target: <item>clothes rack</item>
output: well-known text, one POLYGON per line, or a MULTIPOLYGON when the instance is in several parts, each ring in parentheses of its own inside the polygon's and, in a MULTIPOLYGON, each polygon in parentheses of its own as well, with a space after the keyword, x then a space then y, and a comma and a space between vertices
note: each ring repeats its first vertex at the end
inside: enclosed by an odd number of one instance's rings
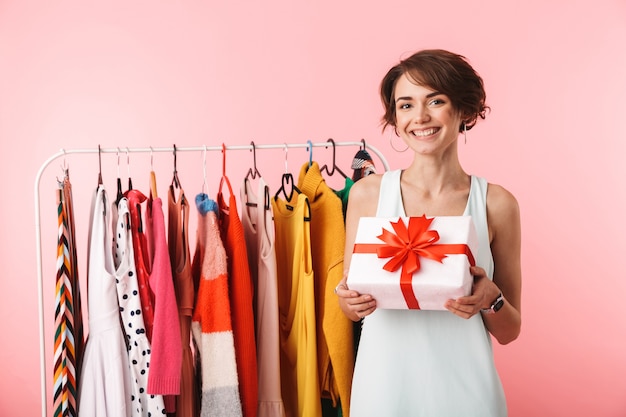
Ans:
POLYGON ((383 154, 364 140, 342 142, 329 140, 325 142, 318 142, 270 144, 254 144, 252 141, 250 145, 193 146, 181 147, 175 145, 171 147, 163 147, 103 148, 99 146, 95 148, 61 149, 43 162, 36 176, 34 185, 36 244, 38 291, 40 354, 40 380, 42 417, 47 417, 47 404, 46 359, 45 323, 44 310, 44 292, 41 232, 40 185, 41 178, 46 169, 52 162, 61 157, 72 154, 132 153, 190 152, 231 151, 237 151, 242 150, 253 151, 267 149, 311 148, 311 153, 313 147, 345 146, 356 146, 373 152, 382 163, 385 171, 389 170, 389 165, 383 154))

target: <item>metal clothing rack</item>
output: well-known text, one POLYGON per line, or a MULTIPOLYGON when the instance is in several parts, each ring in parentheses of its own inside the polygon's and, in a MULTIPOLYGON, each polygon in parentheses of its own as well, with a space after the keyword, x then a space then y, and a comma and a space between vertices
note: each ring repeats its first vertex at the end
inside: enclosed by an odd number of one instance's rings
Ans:
POLYGON ((389 171, 389 165, 383 154, 375 147, 367 144, 365 140, 350 142, 337 142, 330 140, 326 142, 318 142, 270 144, 260 144, 256 145, 252 141, 250 145, 210 146, 199 146, 179 147, 175 145, 170 147, 100 148, 62 149, 48 158, 41 166, 36 176, 34 185, 36 244, 38 291, 39 323, 40 351, 40 372, 41 404, 42 416, 47 417, 47 400, 45 332, 43 275, 41 231, 40 186, 41 178, 49 164, 61 157, 71 154, 120 153, 118 152, 131 153, 188 152, 197 152, 245 150, 252 151, 267 149, 310 148, 311 153, 313 147, 346 146, 357 146, 373 152, 382 163, 385 171, 389 171))

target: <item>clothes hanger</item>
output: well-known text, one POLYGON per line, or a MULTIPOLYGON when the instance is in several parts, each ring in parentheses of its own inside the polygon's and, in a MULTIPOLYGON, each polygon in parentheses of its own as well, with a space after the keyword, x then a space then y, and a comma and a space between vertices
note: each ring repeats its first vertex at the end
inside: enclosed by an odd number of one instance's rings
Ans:
POLYGON ((98 145, 98 156, 99 166, 98 181, 98 185, 102 185, 103 184, 102 177, 102 173, 101 154, 101 147, 99 143, 98 145))
POLYGON ((151 167, 150 176, 150 197, 154 199, 158 198, 157 192, 156 181, 156 175, 154 171, 153 162, 153 150, 151 146, 150 148, 150 163, 151 167))
POLYGON ((326 172, 329 176, 333 175, 335 171, 339 172, 344 178, 347 178, 347 176, 336 164, 336 148, 335 141, 331 138, 326 141, 331 143, 332 145, 332 169, 329 170, 328 165, 325 164, 320 170, 322 172, 326 172))
POLYGON ((309 152, 309 162, 308 167, 309 169, 312 165, 313 159, 312 154, 313 156, 313 145, 311 140, 307 140, 307 148, 309 152))
POLYGON ((60 166, 63 175, 63 179, 60 180, 58 176, 56 178, 58 183, 60 187, 64 181, 69 178, 69 168, 65 157, 66 153, 65 149, 61 148, 61 152, 62 151, 64 156, 63 161, 63 162, 60 166))
POLYGON ((174 168, 172 182, 171 184, 177 188, 181 188, 181 187, 177 172, 177 151, 175 143, 173 146, 174 168))
POLYGON ((266 185, 264 187, 264 208, 266 211, 270 209, 270 203, 271 205, 270 198, 269 187, 270 186, 266 185))
POLYGON ((247 173, 245 178, 248 179, 256 179, 257 177, 261 177, 261 175, 257 168, 256 161, 256 148, 253 140, 252 142, 250 143, 252 147, 251 151, 253 152, 253 167, 249 169, 247 173))
POLYGON ((118 147, 116 152, 117 160, 117 192, 116 197, 115 204, 118 205, 120 201, 124 196, 124 195, 122 191, 122 185, 120 175, 120 158, 119 151, 120 153, 120 148, 118 147))
POLYGON ((128 146, 126 149, 127 163, 128 183, 128 191, 132 190, 133 189, 132 180, 130 172, 130 159, 129 154, 130 152, 128 146))
POLYGON ((244 179, 244 191, 246 200, 245 202, 246 206, 251 207, 257 207, 257 203, 249 202, 248 195, 248 187, 250 183, 250 180, 255 179, 259 177, 260 179, 261 175, 257 168, 256 161, 256 148, 253 140, 250 144, 252 147, 251 151, 253 152, 253 167, 249 169, 244 179))
POLYGON ((208 194, 207 191, 207 185, 206 166, 206 161, 207 147, 208 146, 204 145, 203 156, 203 179, 202 190, 202 194, 208 194))
POLYGON ((281 187, 277 191, 274 197, 276 201, 282 191, 284 198, 289 203, 293 197, 294 191, 300 194, 301 192, 297 187, 294 182, 293 175, 289 172, 288 167, 288 148, 286 143, 284 148, 285 154, 285 172, 282 176, 281 181, 281 187), (287 187, 291 187, 289 193, 287 193, 287 187))
POLYGON ((218 189, 218 194, 221 193, 223 183, 226 182, 230 195, 231 196, 233 195, 233 191, 229 180, 226 175, 226 147, 224 143, 222 143, 222 176, 220 180, 219 191, 218 189))

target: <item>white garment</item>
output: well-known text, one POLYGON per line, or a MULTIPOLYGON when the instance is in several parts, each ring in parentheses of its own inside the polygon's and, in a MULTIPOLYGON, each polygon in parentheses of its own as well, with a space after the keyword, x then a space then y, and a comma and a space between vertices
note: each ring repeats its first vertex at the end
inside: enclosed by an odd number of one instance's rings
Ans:
MULTIPOLYGON (((407 310, 389 310, 379 309, 364 319, 356 362, 352 388, 351 417, 377 416, 402 417, 407 416, 446 417, 450 416, 479 417, 502 417, 507 415, 506 400, 493 358, 491 338, 479 313, 467 320, 445 311, 407 310)), ((493 261, 489 241, 486 213, 486 201, 487 183, 484 179, 472 176, 469 196, 464 215, 472 216, 478 235, 478 254, 474 254, 477 265, 485 269, 489 278, 493 279, 493 261)), ((381 184, 377 213, 378 217, 406 216, 402 200, 400 181, 401 169, 384 173, 381 184)))
POLYGON ((90 417, 131 417, 131 394, 128 355, 120 321, 111 244, 108 226, 109 206, 106 192, 103 185, 99 185, 93 197, 90 218, 87 288, 88 292, 88 313, 89 333, 86 344, 79 390, 79 416, 90 417))
POLYGON ((112 224, 113 234, 114 262, 116 269, 117 294, 121 319, 125 330, 130 368, 132 396, 131 401, 131 413, 133 417, 144 417, 165 415, 163 395, 151 395, 147 393, 148 375, 151 354, 151 347, 147 337, 143 317, 134 257, 128 202, 127 198, 121 198, 117 207, 113 206, 113 217, 112 224))

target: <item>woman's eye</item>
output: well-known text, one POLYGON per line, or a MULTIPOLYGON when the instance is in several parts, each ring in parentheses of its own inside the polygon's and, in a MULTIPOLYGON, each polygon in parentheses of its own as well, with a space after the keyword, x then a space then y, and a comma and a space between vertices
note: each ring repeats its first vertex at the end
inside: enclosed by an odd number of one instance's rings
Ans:
POLYGON ((404 104, 399 104, 398 108, 401 109, 407 109, 411 108, 411 105, 408 103, 402 103, 404 104))
POLYGON ((434 99, 430 101, 431 106, 432 105, 436 105, 443 104, 444 102, 443 100, 439 99, 434 99))

